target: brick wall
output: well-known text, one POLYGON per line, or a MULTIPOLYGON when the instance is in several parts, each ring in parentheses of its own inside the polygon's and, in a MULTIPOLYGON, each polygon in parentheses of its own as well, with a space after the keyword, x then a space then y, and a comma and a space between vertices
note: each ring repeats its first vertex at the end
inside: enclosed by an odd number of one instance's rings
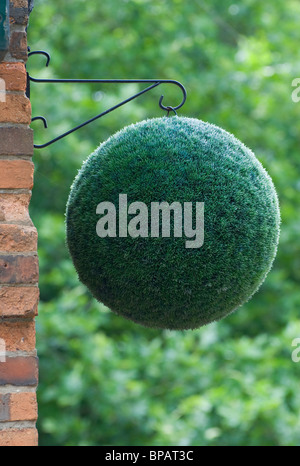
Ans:
POLYGON ((38 442, 36 426, 37 412, 36 391, 38 379, 38 363, 35 346, 35 320, 39 298, 38 279, 37 233, 29 214, 29 205, 33 183, 34 166, 32 161, 33 149, 33 134, 29 127, 31 120, 31 107, 30 102, 25 95, 27 47, 26 31, 29 13, 29 0, 10 0, 10 46, 9 51, 0 63, 0 82, 5 84, 5 93, 1 92, 0 107, 0 446, 36 446, 38 442))

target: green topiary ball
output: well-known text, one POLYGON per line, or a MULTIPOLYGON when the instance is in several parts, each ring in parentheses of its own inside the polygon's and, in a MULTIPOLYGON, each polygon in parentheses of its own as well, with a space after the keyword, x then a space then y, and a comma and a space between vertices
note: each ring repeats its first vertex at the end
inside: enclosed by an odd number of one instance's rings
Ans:
POLYGON ((116 313, 147 327, 173 329, 193 329, 220 319, 232 312, 248 300, 260 287, 271 267, 276 254, 279 237, 280 217, 277 195, 270 177, 251 151, 231 134, 216 126, 196 119, 173 116, 147 120, 124 128, 99 146, 86 160, 73 183, 66 209, 67 244, 80 280, 88 287, 94 297, 116 313))

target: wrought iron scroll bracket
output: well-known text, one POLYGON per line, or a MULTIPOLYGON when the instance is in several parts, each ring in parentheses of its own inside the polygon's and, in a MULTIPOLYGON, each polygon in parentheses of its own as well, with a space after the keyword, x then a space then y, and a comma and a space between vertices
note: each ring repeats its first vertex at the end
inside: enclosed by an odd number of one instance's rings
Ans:
MULTIPOLYGON (((105 83, 122 84, 139 83, 150 84, 149 86, 119 103, 71 129, 58 136, 44 144, 34 144, 34 148, 44 148, 63 138, 72 133, 96 120, 135 99, 145 93, 162 84, 173 84, 177 86, 181 89, 183 95, 181 103, 174 107, 162 105, 164 96, 162 94, 159 100, 159 107, 163 110, 167 111, 167 116, 171 112, 177 114, 176 111, 183 106, 186 100, 186 91, 183 85, 179 82, 174 80, 160 79, 127 79, 129 80, 121 79, 41 79, 32 77, 28 72, 27 75, 27 86, 26 95, 30 98, 30 82, 39 83, 74 83, 78 84, 87 83, 105 83)), ((28 53, 28 57, 35 54, 44 55, 46 58, 46 66, 48 66, 50 61, 50 55, 44 51, 33 51, 28 53)), ((41 116, 33 117, 31 121, 40 120, 42 121, 45 128, 48 127, 46 119, 41 116)))

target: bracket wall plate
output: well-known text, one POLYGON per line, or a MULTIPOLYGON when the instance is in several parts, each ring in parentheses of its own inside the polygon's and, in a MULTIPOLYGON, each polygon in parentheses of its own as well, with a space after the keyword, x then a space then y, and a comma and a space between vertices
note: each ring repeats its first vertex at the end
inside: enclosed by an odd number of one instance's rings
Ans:
POLYGON ((9 46, 9 0, 0 0, 0 61, 2 61, 6 54, 8 50, 9 46))

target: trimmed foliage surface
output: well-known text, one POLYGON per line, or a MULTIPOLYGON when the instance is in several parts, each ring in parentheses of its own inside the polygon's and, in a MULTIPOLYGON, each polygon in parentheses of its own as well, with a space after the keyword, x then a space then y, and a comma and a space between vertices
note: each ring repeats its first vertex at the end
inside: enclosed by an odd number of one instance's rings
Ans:
POLYGON ((174 329, 193 329, 220 319, 232 312, 251 298, 265 279, 272 265, 277 249, 279 235, 280 217, 277 197, 272 180, 253 153, 231 134, 214 125, 196 119, 175 116, 146 120, 123 129, 103 143, 89 156, 74 180, 67 205, 66 216, 67 244, 79 278, 89 289, 95 298, 116 313, 147 327, 174 329), (127 193, 128 203, 138 201, 150 206, 151 202, 204 202, 204 243, 200 248, 185 248, 186 237, 131 237, 100 238, 95 231, 99 217, 95 210, 100 202, 108 201, 115 204, 117 213, 120 193, 127 193))

